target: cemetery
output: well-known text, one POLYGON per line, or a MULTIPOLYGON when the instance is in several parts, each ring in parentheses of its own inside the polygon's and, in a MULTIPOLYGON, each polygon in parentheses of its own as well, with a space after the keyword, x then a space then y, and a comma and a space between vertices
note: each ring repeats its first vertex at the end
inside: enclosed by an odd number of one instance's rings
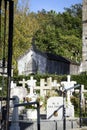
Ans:
POLYGON ((12 81, 11 82, 11 99, 16 99, 10 101, 10 130, 23 130, 21 129, 25 130, 26 128, 29 130, 33 129, 34 130, 39 129, 44 130, 44 128, 47 128, 47 130, 51 129, 60 130, 58 129, 66 130, 70 130, 76 128, 82 127, 83 123, 84 120, 84 122, 87 121, 83 119, 82 113, 80 113, 83 108, 85 108, 85 94, 87 91, 87 90, 84 89, 84 85, 78 85, 76 81, 72 80, 70 75, 67 75, 67 80, 63 80, 60 82, 59 82, 51 77, 45 78, 41 78, 38 84, 36 79, 32 76, 30 76, 30 78, 26 80, 23 78, 22 80, 18 81, 18 86, 16 82, 12 81), (79 100, 81 106, 78 107, 80 108, 77 108, 79 112, 78 117, 75 116, 75 111, 73 103, 72 104, 71 100, 73 96, 73 92, 77 94, 78 96, 78 102, 79 100), (39 102, 39 106, 38 108, 38 104, 39 102), (78 88, 80 87, 81 89, 78 88), (40 127, 39 125, 40 122, 40 127))
MULTIPOLYGON (((40 79, 40 86, 37 86, 36 84, 37 82, 32 75, 28 80, 23 79, 22 81, 19 81, 20 86, 17 86, 12 80, 11 85, 11 98, 16 97, 18 101, 18 103, 16 101, 16 103, 21 105, 29 103, 33 103, 37 101, 39 101, 40 108, 39 112, 40 119, 41 129, 44 130, 44 127, 47 127, 48 130, 50 129, 56 128, 54 129, 58 130, 60 129, 60 125, 58 125, 58 123, 59 121, 61 125, 61 129, 65 130, 64 126, 64 124, 67 129, 68 130, 72 128, 77 128, 79 127, 79 123, 81 123, 82 117, 76 118, 75 116, 75 112, 74 107, 71 101, 71 98, 73 94, 74 90, 74 86, 76 86, 77 85, 77 88, 78 88, 79 84, 78 86, 76 82, 77 81, 71 81, 70 76, 71 75, 67 75, 67 79, 66 81, 62 81, 59 83, 58 84, 57 80, 52 80, 52 77, 47 78, 47 80, 43 79, 40 79), (63 91, 68 90, 69 88, 70 90, 66 92, 66 94, 60 96, 59 94, 58 96, 58 91, 65 92, 63 91), (44 98, 47 97, 50 92, 50 96, 48 98, 44 98), (27 88, 26 89, 26 84, 29 87, 27 88), (48 122, 50 125, 48 128, 48 122), (37 93, 38 91, 36 90, 39 90, 39 93, 37 93), (58 90, 57 92, 55 91, 58 90), (64 112, 65 109, 65 114, 64 112), (80 120, 78 119, 81 118, 80 120), (47 123, 47 126, 44 125, 46 125, 47 123), (50 127, 51 125, 51 128, 50 127)), ((14 123, 11 124, 13 124, 15 123, 15 127, 17 127, 17 129, 22 129, 21 126, 21 122, 24 123, 23 130, 25 127, 26 122, 28 124, 27 129, 35 129, 33 128, 34 126, 36 130, 37 119, 38 119, 37 115, 36 105, 30 105, 33 107, 27 107, 21 106, 23 107, 14 108, 13 112, 13 116, 12 116, 11 119, 14 123), (19 123, 16 124, 15 120, 19 120, 19 123), (29 126, 29 124, 32 124, 33 122, 33 125, 29 126), (14 116, 16 118, 13 118, 13 117, 14 116), (15 113, 14 115, 14 111, 15 113)), ((87 92, 87 90, 84 89, 84 85, 81 85, 81 97, 80 101, 82 106, 86 105, 85 104, 85 100, 84 93, 87 92)), ((76 90, 75 88, 75 93, 79 93, 79 89, 77 89, 76 90)), ((13 130, 14 125, 12 127, 11 125, 11 130, 13 130)), ((12 101, 10 105, 13 106, 12 101)))
MULTIPOLYGON (((24 54, 19 58, 18 63, 18 67, 19 75, 20 75, 24 76, 18 80, 16 75, 16 80, 14 80, 12 62, 12 52, 13 48, 12 44, 13 40, 13 29, 14 1, 12 0, 4 0, 4 10, 2 7, 2 1, 0 1, 0 31, 2 31, 2 19, 1 15, 5 15, 4 18, 4 31, 3 42, 4 40, 3 49, 3 57, 1 62, 0 60, 0 77, 2 81, 2 83, 0 80, 0 129, 3 130, 58 130, 86 130, 87 128, 87 91, 86 74, 85 77, 85 82, 77 82, 77 80, 72 80, 71 78, 71 74, 75 74, 75 75, 85 71, 87 66, 86 59, 85 49, 87 45, 84 44, 83 51, 83 61, 81 62, 81 66, 64 58, 63 57, 47 53, 43 53, 39 51, 33 47, 26 52, 26 55, 24 54), (41 72, 41 74, 48 73, 50 74, 50 75, 50 76, 43 78, 39 78, 39 80, 38 80, 34 77, 36 72, 41 72), (57 74, 65 74, 66 79, 58 80, 55 76, 57 74), (7 27, 6 23, 7 21, 8 23, 8 37, 6 34, 6 27, 7 27), (7 11, 8 11, 8 19, 6 22, 6 17, 7 11), (7 49, 8 54, 4 54, 6 49, 7 49), (8 38, 7 46, 7 48, 5 43, 8 38), (54 74, 53 78, 51 75, 52 74, 54 74), (29 77, 27 77, 28 75, 29 73, 29 77), (7 57, 4 56, 7 55, 7 57)), ((83 35, 83 39, 84 43, 87 43, 87 39, 84 27, 83 27, 85 38, 85 40, 83 35)), ((87 1, 83 0, 83 7, 87 6, 86 2, 87 1)), ((84 8, 83 11, 86 16, 87 16, 84 8)), ((85 20, 84 18, 83 16, 83 20, 85 20)), ((85 23, 84 21, 83 24, 85 23)))

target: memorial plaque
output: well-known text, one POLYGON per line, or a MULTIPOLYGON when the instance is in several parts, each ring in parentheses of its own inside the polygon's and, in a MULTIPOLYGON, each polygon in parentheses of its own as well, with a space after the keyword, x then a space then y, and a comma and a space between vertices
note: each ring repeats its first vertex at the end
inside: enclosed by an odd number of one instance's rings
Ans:
POLYGON ((63 117, 63 97, 50 97, 47 101, 47 119, 52 120, 61 120, 63 117))

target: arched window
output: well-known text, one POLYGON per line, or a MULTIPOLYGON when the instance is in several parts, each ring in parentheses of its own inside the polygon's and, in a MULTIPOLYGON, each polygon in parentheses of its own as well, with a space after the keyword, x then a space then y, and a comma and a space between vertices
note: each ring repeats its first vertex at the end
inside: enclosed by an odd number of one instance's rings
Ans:
POLYGON ((33 59, 32 59, 27 63, 26 67, 26 71, 29 73, 36 73, 37 71, 37 65, 35 60, 33 59))

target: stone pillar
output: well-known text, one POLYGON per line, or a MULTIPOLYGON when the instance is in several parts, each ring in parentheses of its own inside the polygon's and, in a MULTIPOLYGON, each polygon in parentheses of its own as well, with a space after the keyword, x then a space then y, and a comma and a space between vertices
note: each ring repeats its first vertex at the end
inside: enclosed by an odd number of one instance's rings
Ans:
POLYGON ((83 0, 82 14, 82 29, 83 27, 82 32, 82 60, 80 68, 80 72, 82 72, 87 71, 87 0, 83 0))
MULTIPOLYGON (((10 130, 20 130, 19 124, 18 119, 19 121, 18 111, 18 107, 15 107, 13 110, 12 120, 10 128, 10 130)), ((13 103, 14 105, 19 103, 19 98, 16 96, 12 97, 16 100, 13 100, 13 103)))

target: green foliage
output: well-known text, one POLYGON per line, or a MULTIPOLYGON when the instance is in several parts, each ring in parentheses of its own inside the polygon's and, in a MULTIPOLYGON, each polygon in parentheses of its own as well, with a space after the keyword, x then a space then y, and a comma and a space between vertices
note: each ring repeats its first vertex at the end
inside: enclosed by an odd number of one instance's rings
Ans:
POLYGON ((71 97, 71 101, 74 106, 75 111, 75 115, 78 116, 79 114, 79 97, 73 96, 71 97))
POLYGON ((77 82, 78 84, 82 84, 86 87, 84 88, 87 89, 87 75, 85 74, 81 74, 77 76, 76 75, 72 75, 72 80, 78 81, 77 82))
POLYGON ((4 77, 4 79, 1 75, 0 77, 0 88, 3 90, 0 90, 0 96, 2 96, 3 97, 7 95, 7 77, 4 77))
MULTIPOLYGON (((46 10, 38 11, 38 13, 31 13, 30 14, 29 9, 27 4, 28 0, 25 1, 23 7, 19 7, 18 4, 18 0, 16 0, 15 3, 14 22, 14 27, 13 46, 13 58, 14 72, 16 75, 17 71, 17 58, 26 52, 30 47, 32 43, 32 37, 33 39, 34 37, 36 46, 39 50, 56 54, 60 55, 75 61, 78 62, 80 62, 81 58, 81 53, 82 47, 81 43, 82 31, 82 8, 81 4, 72 5, 70 8, 65 8, 65 11, 62 13, 56 13, 56 12, 52 10, 47 12, 46 10)), ((4 26, 3 24, 4 22, 4 18, 2 15, 2 33, 1 31, 2 38, 3 40, 4 34, 3 30, 4 26)), ((0 47, 0 56, 2 56, 2 51, 0 47)), ((3 41, 2 40, 2 44, 0 43, 1 47, 3 43, 3 41)), ((6 47, 7 45, 7 38, 6 40, 6 47)), ((7 35, 8 33, 8 28, 7 30, 7 35)))
POLYGON ((77 4, 73 6, 72 5, 69 9, 67 8, 64 13, 60 14, 59 12, 58 14, 51 11, 49 12, 44 11, 44 14, 43 11, 39 12, 38 16, 39 22, 42 17, 42 19, 40 25, 40 26, 39 30, 37 30, 34 36, 35 38, 35 43, 38 48, 39 49, 43 51, 50 52, 54 53, 55 54, 61 55, 66 57, 77 62, 80 62, 81 58, 82 43, 81 39, 82 35, 82 25, 81 27, 82 21, 82 7, 79 3, 77 6, 77 4))
POLYGON ((16 72, 17 70, 17 58, 23 54, 24 54, 25 51, 28 50, 31 45, 31 41, 34 33, 38 28, 38 24, 36 19, 35 18, 34 14, 28 14, 26 15, 25 13, 21 13, 20 11, 16 13, 14 19, 14 32, 13 47, 13 63, 15 67, 16 72))

